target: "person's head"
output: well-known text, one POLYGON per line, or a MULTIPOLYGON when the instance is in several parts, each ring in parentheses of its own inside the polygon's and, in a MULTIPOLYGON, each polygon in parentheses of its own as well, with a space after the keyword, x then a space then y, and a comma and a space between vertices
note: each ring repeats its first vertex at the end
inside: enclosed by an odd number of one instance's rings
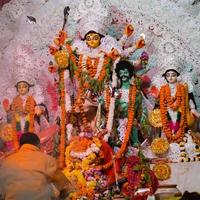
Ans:
POLYGON ((191 193, 187 191, 185 191, 181 199, 179 200, 200 200, 200 194, 196 192, 191 192, 191 193))
POLYGON ((131 79, 131 78, 134 74, 134 69, 133 65, 129 62, 124 60, 125 61, 120 61, 117 63, 115 71, 116 71, 117 75, 118 78, 123 82, 125 82, 131 79))
POLYGON ((163 75, 164 78, 165 76, 166 81, 171 84, 172 84, 177 82, 177 78, 180 74, 174 69, 168 69, 168 71, 167 69, 163 75))
POLYGON ((17 90, 18 93, 23 96, 24 95, 26 95, 29 91, 30 87, 34 86, 25 81, 20 81, 18 82, 17 83, 15 86, 17 90))
POLYGON ((34 133, 29 132, 22 134, 22 135, 20 139, 20 147, 25 144, 29 144, 33 145, 37 147, 40 147, 40 141, 39 137, 34 133))
POLYGON ((101 38, 104 37, 104 36, 94 31, 89 31, 89 32, 85 34, 87 35, 85 35, 83 40, 85 40, 87 45, 89 46, 87 47, 93 48, 97 48, 101 43, 101 38))

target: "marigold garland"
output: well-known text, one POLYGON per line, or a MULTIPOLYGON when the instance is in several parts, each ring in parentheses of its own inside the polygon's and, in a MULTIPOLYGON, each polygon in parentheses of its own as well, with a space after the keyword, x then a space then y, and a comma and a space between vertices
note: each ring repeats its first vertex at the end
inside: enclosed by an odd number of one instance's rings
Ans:
POLYGON ((105 92, 105 102, 106 116, 106 122, 108 119, 109 105, 110 105, 111 97, 111 92, 109 86, 107 86, 105 92))
POLYGON ((72 62, 76 67, 77 65, 77 61, 75 56, 70 45, 68 44, 66 44, 66 48, 69 54, 69 58, 71 62, 72 60, 72 62))
POLYGON ((105 56, 105 55, 101 57, 94 58, 87 56, 85 56, 81 54, 82 55, 79 55, 78 69, 76 70, 75 74, 80 84, 84 76, 84 82, 86 81, 85 78, 88 77, 88 82, 92 80, 96 80, 99 82, 105 81, 104 80, 106 76, 106 66, 108 65, 109 61, 108 57, 105 56))
POLYGON ((60 168, 63 168, 65 164, 65 137, 66 122, 65 118, 66 119, 65 101, 65 96, 64 79, 64 70, 60 70, 59 75, 60 91, 60 99, 61 115, 61 121, 60 138, 60 144, 59 148, 60 152, 59 157, 59 162, 60 168))
POLYGON ((72 63, 72 64, 76 65, 76 59, 73 52, 71 47, 67 42, 67 34, 64 30, 60 31, 59 32, 58 36, 54 39, 54 44, 57 46, 49 46, 49 48, 51 55, 53 55, 55 60, 57 64, 55 72, 57 71, 59 75, 59 88, 60 98, 61 118, 60 138, 59 153, 59 164, 61 168, 63 168, 65 164, 65 142, 66 118, 65 99, 65 82, 64 78, 65 74, 65 69, 70 66, 69 63, 69 59, 72 63))
POLYGON ((176 92, 175 97, 172 97, 171 94, 170 89, 168 84, 161 87, 160 94, 160 105, 161 117, 163 128, 163 130, 169 142, 180 142, 182 139, 183 138, 186 125, 186 110, 185 93, 185 89, 184 85, 178 83, 176 86, 176 92), (167 117, 168 108, 172 109, 174 111, 179 111, 181 112, 181 116, 180 127, 178 131, 174 134, 172 132, 169 127, 169 121, 167 117))

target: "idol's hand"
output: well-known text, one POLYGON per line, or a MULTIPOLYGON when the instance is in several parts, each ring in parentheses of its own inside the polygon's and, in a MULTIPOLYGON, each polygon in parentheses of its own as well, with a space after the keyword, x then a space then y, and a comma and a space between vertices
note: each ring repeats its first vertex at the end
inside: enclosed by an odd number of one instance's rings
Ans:
POLYGON ((110 134, 108 133, 104 135, 103 139, 105 142, 109 142, 108 141, 110 134))
POLYGON ((3 107, 6 112, 10 110, 10 104, 8 99, 4 99, 2 103, 3 105, 3 107))
POLYGON ((135 45, 136 49, 139 49, 144 47, 145 46, 145 42, 144 38, 140 38, 140 39, 136 41, 135 45))
POLYGON ((124 32, 124 33, 127 37, 131 36, 134 32, 134 27, 130 24, 126 26, 124 32))
POLYGON ((108 55, 111 59, 116 60, 120 55, 118 51, 116 51, 118 50, 113 48, 109 54, 108 55))
POLYGON ((194 109, 191 109, 191 113, 196 117, 199 118, 200 117, 200 113, 198 113, 196 109, 192 108, 194 109))
POLYGON ((38 106, 36 106, 35 109, 35 114, 39 116, 42 114, 42 109, 38 106))

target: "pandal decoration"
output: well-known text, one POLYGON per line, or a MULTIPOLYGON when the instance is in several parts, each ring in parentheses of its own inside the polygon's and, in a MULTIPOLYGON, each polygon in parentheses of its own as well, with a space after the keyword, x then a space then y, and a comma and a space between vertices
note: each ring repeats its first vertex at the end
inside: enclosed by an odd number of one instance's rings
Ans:
POLYGON ((156 140, 155 138, 151 144, 151 148, 152 152, 159 155, 163 154, 167 152, 169 148, 169 144, 167 140, 163 138, 156 138, 156 140))
POLYGON ((165 85, 161 87, 160 92, 160 107, 162 124, 163 128, 163 132, 164 132, 169 142, 180 142, 182 139, 184 135, 184 131, 186 126, 186 110, 185 93, 185 89, 184 85, 177 83, 176 86, 177 91, 176 92, 175 97, 172 97, 170 93, 170 89, 168 85, 165 85), (169 121, 167 117, 167 114, 168 108, 173 109, 171 110, 176 111, 180 110, 181 114, 180 126, 178 131, 177 132, 173 134, 169 127, 169 121))
POLYGON ((171 175, 171 170, 170 166, 166 163, 156 163, 153 168, 153 173, 154 171, 156 178, 157 176, 157 179, 162 181, 165 180, 169 179, 171 175))
POLYGON ((162 127, 161 116, 161 114, 160 109, 154 109, 149 115, 149 121, 152 126, 156 128, 158 128, 162 127))

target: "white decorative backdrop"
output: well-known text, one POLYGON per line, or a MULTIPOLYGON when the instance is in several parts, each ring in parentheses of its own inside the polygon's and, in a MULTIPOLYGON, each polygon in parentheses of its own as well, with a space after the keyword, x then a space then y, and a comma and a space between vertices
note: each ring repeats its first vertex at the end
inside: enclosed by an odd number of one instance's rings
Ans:
MULTIPOLYGON (((190 79, 195 88, 195 96, 200 109, 200 64, 199 60, 200 54, 200 4, 191 5, 195 1, 189 0, 124 0, 102 0, 101 3, 110 13, 109 19, 112 23, 107 31, 111 35, 119 39, 122 34, 123 25, 129 22, 133 24, 135 28, 136 36, 141 33, 145 33, 147 42, 146 51, 150 54, 149 75, 156 80, 156 76, 161 77, 162 68, 167 65, 171 58, 178 59, 184 79, 190 79)), ((81 0, 76 0, 72 1, 66 0, 12 0, 4 5, 0 12, 0 86, 1 90, 0 97, 0 102, 5 97, 12 98, 15 94, 15 90, 14 86, 22 67, 28 69, 27 75, 45 91, 45 85, 44 80, 54 80, 48 73, 47 68, 51 57, 48 52, 48 45, 51 44, 56 33, 61 29, 63 22, 63 10, 66 5, 71 8, 67 28, 69 36, 73 38, 77 36, 76 29, 76 22, 74 19, 74 14, 80 4, 81 0), (35 21, 31 20, 27 16, 34 17, 35 21)), ((83 5, 89 7, 96 1, 94 0, 83 0, 83 5)))

